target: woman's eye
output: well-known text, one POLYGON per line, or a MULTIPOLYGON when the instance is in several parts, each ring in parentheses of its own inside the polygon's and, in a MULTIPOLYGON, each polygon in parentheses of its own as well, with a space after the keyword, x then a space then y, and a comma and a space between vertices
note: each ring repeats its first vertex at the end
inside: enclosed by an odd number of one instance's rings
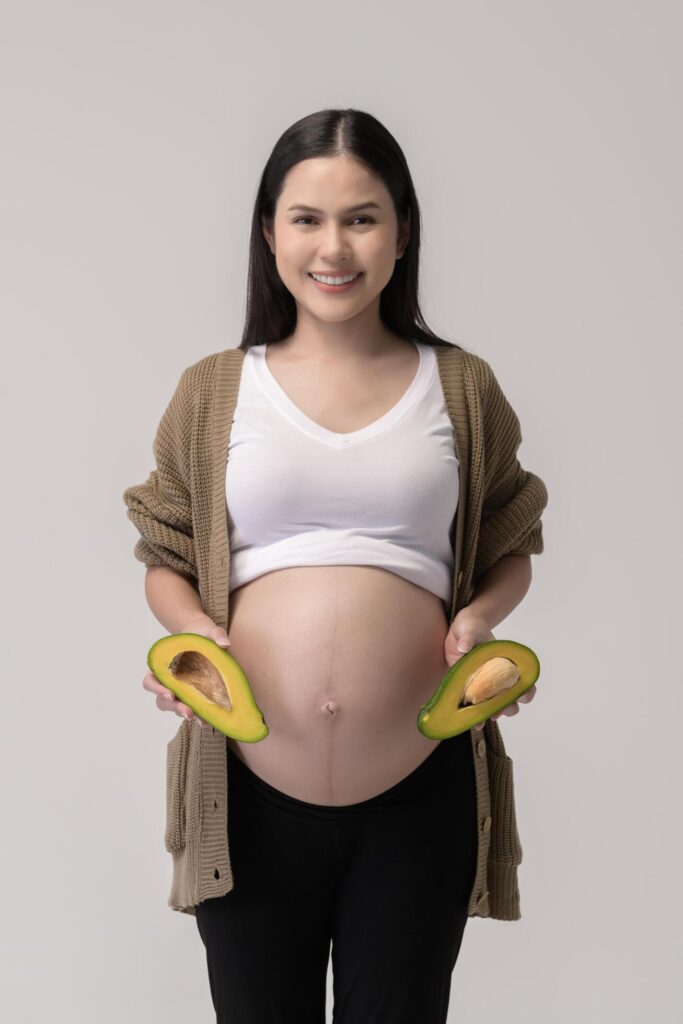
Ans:
MULTIPOLYGON (((298 224, 302 221, 310 221, 314 219, 311 217, 304 216, 297 218, 293 223, 298 224)), ((364 220, 369 222, 374 223, 374 219, 364 215, 354 218, 354 220, 364 220)))

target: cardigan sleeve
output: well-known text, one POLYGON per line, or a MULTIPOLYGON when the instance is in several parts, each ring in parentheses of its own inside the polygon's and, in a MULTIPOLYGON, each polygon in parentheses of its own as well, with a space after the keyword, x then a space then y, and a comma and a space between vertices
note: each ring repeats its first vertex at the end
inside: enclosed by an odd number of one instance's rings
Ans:
POLYGON ((522 440, 520 423, 488 363, 484 363, 486 378, 482 409, 484 441, 484 493, 480 526, 473 575, 473 583, 504 556, 511 554, 529 555, 542 553, 544 549, 542 513, 548 502, 548 493, 544 482, 539 476, 521 466, 518 457, 518 450, 522 440))
POLYGON ((122 495, 127 508, 127 516, 141 534, 133 550, 134 557, 148 567, 165 565, 197 581, 198 573, 193 534, 193 524, 189 466, 192 419, 191 403, 188 391, 188 370, 185 370, 161 418, 153 444, 156 465, 145 482, 128 487, 122 495))

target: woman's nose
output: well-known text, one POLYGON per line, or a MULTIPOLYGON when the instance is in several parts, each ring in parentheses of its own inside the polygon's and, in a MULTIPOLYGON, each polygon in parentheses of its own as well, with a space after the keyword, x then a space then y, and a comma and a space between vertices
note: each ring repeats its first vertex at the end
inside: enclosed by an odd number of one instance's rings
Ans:
POLYGON ((320 246, 320 252, 321 258, 331 260, 350 259, 352 254, 344 238, 343 230, 331 227, 324 236, 320 246))

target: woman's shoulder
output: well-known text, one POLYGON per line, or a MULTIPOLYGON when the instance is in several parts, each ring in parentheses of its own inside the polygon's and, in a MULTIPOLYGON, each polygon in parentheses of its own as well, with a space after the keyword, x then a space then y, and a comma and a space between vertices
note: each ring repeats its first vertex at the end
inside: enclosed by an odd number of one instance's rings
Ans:
POLYGON ((180 383, 185 393, 191 397, 205 392, 208 387, 212 387, 217 373, 227 371, 240 365, 244 356, 244 351, 238 348, 229 348, 211 353, 202 357, 187 367, 182 373, 180 383))
POLYGON ((484 396, 494 374, 490 363, 483 357, 459 345, 450 343, 446 346, 435 346, 435 350, 439 359, 446 367, 460 364, 464 377, 473 384, 480 397, 484 396))

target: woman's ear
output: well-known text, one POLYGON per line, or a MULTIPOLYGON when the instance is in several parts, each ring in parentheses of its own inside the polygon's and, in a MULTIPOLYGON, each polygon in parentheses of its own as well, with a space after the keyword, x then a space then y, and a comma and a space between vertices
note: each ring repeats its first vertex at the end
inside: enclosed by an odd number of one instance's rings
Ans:
POLYGON ((274 236, 269 222, 264 218, 262 218, 261 222, 263 234, 270 248, 273 255, 275 255, 275 247, 274 236))
POLYGON ((405 221, 399 221, 399 230, 397 242, 397 253, 396 258, 400 259, 404 254, 408 244, 410 236, 410 211, 409 209, 405 221))

